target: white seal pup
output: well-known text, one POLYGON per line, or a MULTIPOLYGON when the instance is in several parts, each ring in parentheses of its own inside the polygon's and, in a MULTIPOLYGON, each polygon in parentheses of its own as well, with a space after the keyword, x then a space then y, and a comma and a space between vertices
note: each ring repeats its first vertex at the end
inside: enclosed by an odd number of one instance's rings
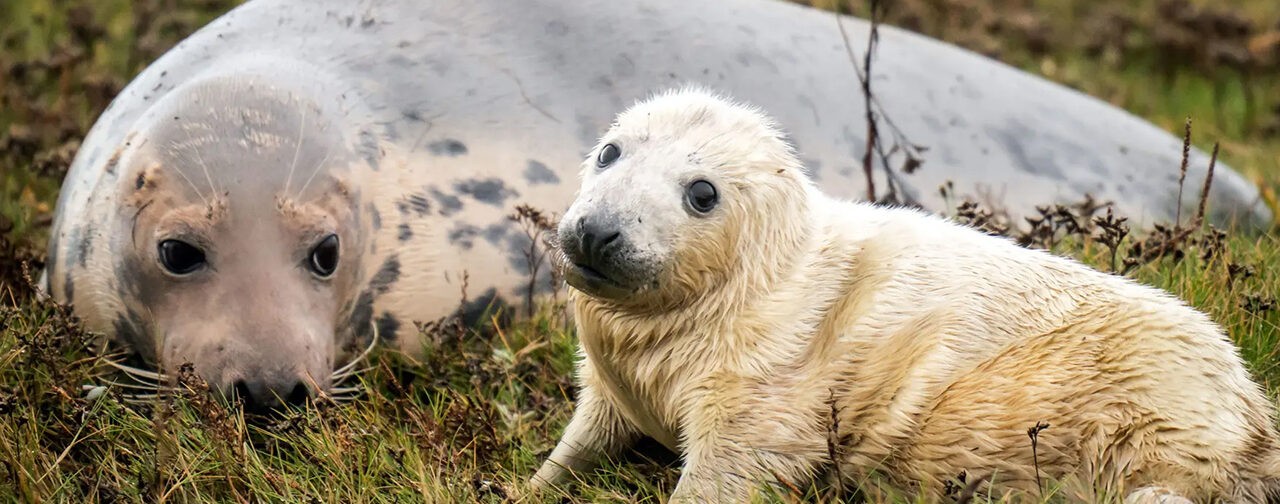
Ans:
POLYGON ((702 91, 687 90, 659 96, 623 112, 583 165, 581 190, 558 228, 582 354, 577 404, 562 439, 532 480, 535 489, 559 482, 646 434, 682 455, 684 465, 672 501, 742 501, 758 485, 781 480, 802 487, 836 463, 841 474, 863 483, 874 471, 896 490, 942 499, 946 482, 963 473, 1000 492, 1035 492, 1038 475, 1101 495, 1127 495, 1127 502, 1263 501, 1280 490, 1280 450, 1274 425, 1274 410, 1223 331, 1206 316, 1164 292, 917 211, 838 201, 822 194, 807 178, 788 143, 763 113, 702 91), (1048 422, 1033 456, 1027 429, 1048 422), (841 441, 834 461, 829 454, 828 434, 841 441))

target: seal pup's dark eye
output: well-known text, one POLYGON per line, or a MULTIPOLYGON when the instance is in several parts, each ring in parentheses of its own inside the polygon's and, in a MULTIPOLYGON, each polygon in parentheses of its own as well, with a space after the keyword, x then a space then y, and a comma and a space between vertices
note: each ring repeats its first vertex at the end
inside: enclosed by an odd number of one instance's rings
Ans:
POLYGON ((597 158, 597 166, 600 168, 604 168, 611 164, 620 157, 621 153, 619 147, 612 143, 609 143, 602 147, 597 158))
POLYGON ((204 252, 192 245, 179 240, 169 239, 160 242, 158 246, 159 258, 162 265, 167 271, 175 275, 185 275, 195 271, 205 264, 206 260, 204 252))
POLYGON ((310 265, 313 272, 322 278, 326 278, 332 275, 336 269, 338 263, 339 253, 339 243, 338 238, 335 234, 331 234, 326 237, 318 244, 313 249, 310 256, 310 265))
POLYGON ((707 181, 703 180, 697 180, 688 186, 686 193, 687 201, 691 208, 697 212, 705 214, 714 209, 718 202, 718 193, 714 185, 707 181))

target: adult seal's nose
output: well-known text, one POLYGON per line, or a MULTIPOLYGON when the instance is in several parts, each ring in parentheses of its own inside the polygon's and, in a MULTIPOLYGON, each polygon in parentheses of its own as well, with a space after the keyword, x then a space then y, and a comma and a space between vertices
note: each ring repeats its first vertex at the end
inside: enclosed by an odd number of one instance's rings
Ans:
POLYGON ((267 414, 288 407, 302 407, 312 395, 312 389, 296 374, 286 373, 273 376, 256 375, 251 379, 239 379, 232 384, 229 391, 233 397, 241 401, 246 412, 261 414, 267 414))
POLYGON ((605 265, 619 240, 621 233, 615 220, 593 215, 580 218, 577 224, 579 238, 579 247, 578 260, 594 267, 605 265))

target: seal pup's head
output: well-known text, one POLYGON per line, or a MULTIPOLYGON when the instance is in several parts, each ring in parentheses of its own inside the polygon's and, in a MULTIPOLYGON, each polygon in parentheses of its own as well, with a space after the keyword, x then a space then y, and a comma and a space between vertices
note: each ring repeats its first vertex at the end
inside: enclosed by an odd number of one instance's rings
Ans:
POLYGON ((351 134, 341 126, 342 108, 315 97, 329 96, 293 79, 247 72, 191 80, 170 93, 137 120, 125 144, 120 145, 105 168, 116 175, 99 181, 116 187, 94 191, 93 196, 123 200, 94 206, 119 209, 81 223, 68 223, 61 264, 53 267, 68 281, 54 288, 90 317, 92 326, 114 328, 115 337, 161 371, 173 375, 185 362, 216 391, 241 399, 249 410, 270 410, 284 403, 301 403, 319 390, 330 389, 343 345, 371 330, 367 310, 362 312, 354 302, 369 283, 361 261, 367 239, 359 185, 353 183, 364 158, 353 153, 351 134))
POLYGON ((772 120, 757 110, 696 87, 663 93, 622 112, 582 165, 582 187, 558 228, 565 279, 571 286, 598 300, 639 308, 669 308, 682 305, 728 286, 748 297, 755 290, 767 289, 792 266, 809 236, 808 192, 813 190, 790 146, 772 120))

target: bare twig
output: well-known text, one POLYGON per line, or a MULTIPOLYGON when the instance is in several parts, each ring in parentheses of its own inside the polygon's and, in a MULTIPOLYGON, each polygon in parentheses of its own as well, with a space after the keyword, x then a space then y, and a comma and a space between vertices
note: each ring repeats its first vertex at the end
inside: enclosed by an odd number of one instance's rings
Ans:
POLYGON ((838 501, 843 499, 844 480, 841 468, 842 467, 841 454, 839 439, 839 412, 833 389, 829 389, 829 396, 828 400, 830 408, 830 422, 828 426, 827 447, 829 459, 831 460, 835 482, 836 500, 838 501))
POLYGON ((861 66, 849 41, 839 13, 834 14, 849 59, 860 82, 865 105, 868 134, 862 161, 868 187, 868 200, 878 201, 873 177, 874 167, 873 151, 879 157, 885 171, 889 191, 885 199, 891 201, 912 204, 917 204, 904 189, 902 200, 899 201, 897 184, 888 158, 899 151, 905 156, 902 166, 902 172, 909 174, 914 173, 924 162, 920 155, 928 148, 925 146, 913 144, 887 114, 883 105, 871 90, 871 60, 879 38, 878 28, 886 6, 878 0, 871 0, 871 27, 867 49, 861 66), (893 141, 892 147, 886 150, 879 136, 881 119, 887 127, 893 141))
POLYGON ((873 202, 877 200, 873 175, 873 154, 878 136, 877 125, 874 111, 872 107, 872 96, 871 83, 872 69, 871 64, 876 44, 878 40, 878 29, 880 4, 879 0, 871 0, 870 13, 871 27, 863 63, 863 71, 859 76, 862 88, 866 113, 867 131, 866 145, 863 160, 863 167, 867 182, 868 200, 873 202))
POLYGON ((1178 185, 1178 197, 1176 201, 1175 226, 1181 224, 1180 214, 1182 205, 1183 189, 1188 166, 1191 140, 1191 129, 1192 121, 1190 116, 1187 116, 1185 123, 1180 170, 1178 185))
POLYGON ((1041 482, 1040 469, 1038 463, 1038 437, 1039 433, 1049 428, 1048 422, 1038 422, 1026 431, 1030 439, 1033 453, 1033 462, 1037 485, 1037 490, 1039 491, 1041 500, 1043 500, 1043 487, 1041 482))
POLYGON ((1198 229, 1203 222, 1208 198, 1211 187, 1220 146, 1218 142, 1215 142, 1203 187, 1202 189, 1194 227, 1198 229))

